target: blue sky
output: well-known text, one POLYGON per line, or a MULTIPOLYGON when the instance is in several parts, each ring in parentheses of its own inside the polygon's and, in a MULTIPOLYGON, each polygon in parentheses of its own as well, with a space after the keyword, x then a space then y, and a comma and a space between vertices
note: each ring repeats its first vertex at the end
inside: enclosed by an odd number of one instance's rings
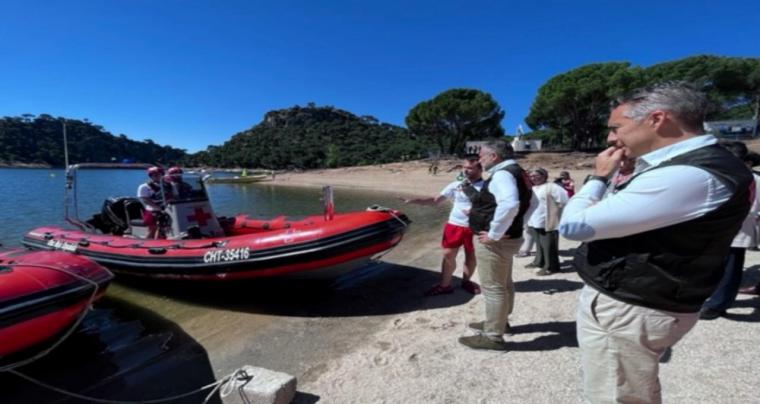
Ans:
POLYGON ((477 88, 491 93, 507 113, 502 125, 511 134, 527 114, 537 89, 552 76, 587 63, 622 60, 644 66, 697 54, 760 57, 760 2, 756 1, 495 1, 198 1, 154 0, 28 1, 3 0, 0 4, 0 117, 42 113, 80 119, 87 118, 113 133, 196 151, 225 142, 235 133, 256 125, 267 111, 313 102, 345 109, 359 115, 372 115, 385 122, 403 125, 406 114, 413 105, 454 87, 477 88))

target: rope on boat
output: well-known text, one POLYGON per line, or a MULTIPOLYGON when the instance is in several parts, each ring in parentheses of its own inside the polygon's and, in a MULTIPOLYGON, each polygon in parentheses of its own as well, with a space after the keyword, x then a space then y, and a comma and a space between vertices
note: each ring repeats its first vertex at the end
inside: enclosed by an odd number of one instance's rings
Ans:
POLYGON ((389 208, 378 205, 372 205, 365 210, 370 211, 374 211, 385 212, 389 214, 394 218, 400 222, 404 227, 408 227, 409 224, 398 216, 395 212, 397 212, 393 209, 389 208))
MULTIPOLYGON (((387 213, 402 224, 405 228, 409 226, 409 223, 400 218, 396 213, 396 210, 378 205, 373 205, 367 208, 368 211, 378 211, 387 213)), ((394 245, 394 246, 385 251, 378 255, 373 258, 373 261, 379 261, 383 257, 394 249, 398 245, 394 245)))
POLYGON ((98 284, 92 280, 68 270, 49 265, 20 263, 4 265, 8 267, 34 267, 52 270, 64 273, 92 285, 93 291, 88 300, 86 307, 67 331, 48 348, 29 358, 7 365, 0 367, 0 372, 6 372, 17 376, 41 387, 70 397, 93 402, 107 404, 151 404, 171 401, 191 396, 212 388, 202 403, 207 403, 218 390, 222 399, 235 391, 235 382, 243 382, 236 388, 243 403, 250 403, 242 389, 254 378, 242 368, 238 369, 221 379, 189 392, 165 398, 136 401, 110 400, 87 396, 65 390, 40 381, 16 370, 18 368, 29 364, 45 356, 55 349, 70 336, 81 323, 90 310, 97 296, 99 288, 98 284))

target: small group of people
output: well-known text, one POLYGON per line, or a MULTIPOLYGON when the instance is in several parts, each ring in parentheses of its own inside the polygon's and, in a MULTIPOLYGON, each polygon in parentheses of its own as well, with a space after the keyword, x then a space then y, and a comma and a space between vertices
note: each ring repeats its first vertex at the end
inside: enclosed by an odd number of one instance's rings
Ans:
POLYGON ((447 185, 438 196, 426 198, 403 199, 407 203, 435 205, 451 199, 454 203, 444 230, 442 242, 443 253, 441 281, 425 292, 427 296, 453 293, 452 275, 456 267, 456 257, 460 247, 464 247, 465 263, 461 287, 474 295, 483 292, 486 302, 486 320, 469 324, 480 334, 460 338, 461 343, 475 349, 506 349, 502 336, 509 326, 507 319, 514 302, 514 286, 512 282, 512 258, 519 248, 523 231, 523 218, 530 207, 533 196, 532 185, 527 174, 513 159, 513 148, 507 143, 500 140, 482 145, 478 157, 467 158, 463 163, 464 179, 455 181, 447 185), (476 267, 480 267, 479 273, 480 285, 471 280, 476 267), (485 169, 491 174, 487 180, 483 180, 482 174, 485 169))
POLYGON ((450 219, 444 234, 444 254, 442 282, 432 293, 450 293, 453 246, 465 246, 468 228, 474 239, 465 274, 468 283, 477 265, 484 306, 484 320, 469 324, 475 335, 459 337, 459 342, 470 349, 507 351, 504 333, 509 331, 509 316, 514 307, 515 288, 512 279, 512 258, 519 251, 524 223, 540 237, 553 231, 551 223, 527 216, 533 197, 566 202, 556 230, 565 239, 583 242, 576 250, 574 265, 585 284, 580 293, 577 314, 577 333, 585 401, 594 403, 623 402, 661 403, 661 389, 658 375, 660 357, 692 329, 716 292, 734 296, 746 244, 737 239, 745 226, 756 221, 756 179, 740 155, 720 145, 714 136, 703 133, 703 120, 708 107, 706 95, 684 82, 668 82, 635 90, 615 101, 608 120, 608 147, 596 157, 593 174, 587 177, 581 189, 573 197, 546 185, 547 173, 536 169, 528 177, 513 158, 512 148, 504 141, 489 142, 481 146, 478 163, 491 175, 485 180, 470 177, 425 203, 437 203, 446 198, 459 198, 457 220, 450 219), (449 223, 466 230, 448 231, 449 223), (466 226, 459 213, 468 212, 466 226))
POLYGON ((562 171, 559 177, 553 182, 549 181, 549 174, 545 169, 539 168, 530 172, 529 176, 533 193, 530 206, 526 214, 526 227, 523 233, 523 241, 516 257, 529 257, 535 243, 536 249, 535 258, 533 262, 526 265, 526 268, 537 268, 536 275, 541 276, 551 275, 560 271, 559 254, 559 238, 558 227, 563 207, 575 191, 574 182, 567 171, 562 171))

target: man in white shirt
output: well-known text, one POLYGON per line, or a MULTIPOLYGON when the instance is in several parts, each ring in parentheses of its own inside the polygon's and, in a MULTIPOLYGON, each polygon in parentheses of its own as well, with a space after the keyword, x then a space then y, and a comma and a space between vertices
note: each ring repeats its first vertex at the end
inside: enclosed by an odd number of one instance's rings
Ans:
POLYGON ((678 341, 696 324, 701 305, 720 281, 731 242, 750 208, 752 176, 742 162, 717 144, 714 136, 702 134, 703 119, 708 104, 705 95, 686 84, 670 82, 637 90, 618 100, 610 115, 608 142, 613 146, 597 155, 594 174, 566 206, 560 224, 560 234, 569 239, 585 242, 576 250, 575 265, 586 285, 581 291, 577 317, 577 330, 582 369, 585 401, 593 403, 661 403, 661 390, 658 376, 660 356, 678 341), (612 176, 624 158, 637 158, 633 177, 603 199, 612 176))
POLYGON ((453 274, 456 268, 456 259, 460 247, 464 247, 465 257, 461 287, 472 294, 480 294, 480 288, 478 284, 470 280, 475 270, 477 264, 473 244, 473 235, 469 227, 468 215, 471 207, 471 202, 467 191, 474 192, 479 192, 483 184, 482 175, 482 168, 477 159, 466 159, 463 163, 464 180, 458 180, 448 184, 436 197, 403 199, 405 203, 412 203, 426 205, 438 205, 447 200, 453 201, 453 205, 447 222, 444 228, 442 243, 443 255, 441 266, 441 281, 425 292, 424 296, 431 296, 454 293, 454 289, 451 285, 453 274))
POLYGON ((537 249, 534 261, 525 268, 538 268, 536 275, 544 276, 559 272, 560 268, 558 247, 559 235, 557 228, 562 207, 568 202, 568 194, 564 188, 553 182, 548 182, 548 172, 542 168, 530 172, 530 179, 534 185, 532 189, 533 195, 531 206, 526 224, 537 244, 537 249))
POLYGON ((474 244, 479 265, 479 276, 485 304, 485 321, 472 323, 468 326, 477 331, 476 335, 460 337, 458 342, 472 349, 506 350, 507 347, 502 335, 509 330, 508 317, 512 311, 514 303, 514 285, 512 279, 512 257, 519 250, 523 228, 523 217, 529 206, 531 197, 531 184, 525 172, 513 159, 513 148, 505 141, 492 141, 482 146, 479 155, 481 164, 491 175, 476 197, 472 199, 472 207, 469 217, 469 225, 479 241, 474 244))
POLYGON ((160 215, 163 208, 163 198, 164 200, 162 179, 164 174, 163 168, 155 166, 148 168, 147 172, 149 180, 138 187, 137 196, 142 203, 144 208, 143 213, 143 222, 148 227, 150 236, 156 238, 159 236, 158 221, 158 215, 160 215))

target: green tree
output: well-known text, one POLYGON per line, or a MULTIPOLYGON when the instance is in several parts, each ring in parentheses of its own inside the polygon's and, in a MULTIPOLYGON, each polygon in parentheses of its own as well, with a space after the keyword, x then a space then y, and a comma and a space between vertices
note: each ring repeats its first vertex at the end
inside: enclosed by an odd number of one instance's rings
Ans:
MULTIPOLYGON (((71 163, 88 162, 108 162, 128 159, 138 162, 150 163, 159 162, 168 163, 177 162, 185 156, 185 151, 171 147, 131 140, 123 135, 115 136, 107 132, 101 126, 86 122, 67 118, 66 124, 70 158, 71 163)), ((25 114, 21 117, 5 117, 0 120, 0 161, 11 164, 20 163, 32 163, 63 167, 64 161, 62 130, 62 118, 54 118, 47 114, 40 114, 35 118, 30 114, 25 114)))
POLYGON ((553 145, 570 147, 575 150, 598 145, 604 141, 605 120, 608 114, 610 100, 644 83, 643 71, 639 68, 632 68, 629 63, 619 63, 615 62, 585 65, 552 78, 539 88, 538 93, 525 120, 529 127, 535 131, 541 131, 543 137, 553 145))
POLYGON ((540 131, 542 137, 555 145, 569 146, 576 149, 603 144, 605 137, 605 126, 611 100, 634 88, 659 82, 674 80, 691 82, 707 93, 712 105, 706 119, 745 119, 757 116, 760 109, 760 58, 738 58, 701 55, 658 64, 645 68, 632 66, 628 63, 604 63, 587 65, 553 77, 540 88, 525 120, 532 129, 540 131))
POLYGON ((467 140, 475 140, 500 137, 504 135, 504 131, 500 123, 504 117, 505 113, 489 93, 473 89, 450 89, 429 100, 421 102, 410 110, 405 120, 407 127, 415 134, 437 145, 440 151, 449 154, 456 154, 462 151, 467 140))

